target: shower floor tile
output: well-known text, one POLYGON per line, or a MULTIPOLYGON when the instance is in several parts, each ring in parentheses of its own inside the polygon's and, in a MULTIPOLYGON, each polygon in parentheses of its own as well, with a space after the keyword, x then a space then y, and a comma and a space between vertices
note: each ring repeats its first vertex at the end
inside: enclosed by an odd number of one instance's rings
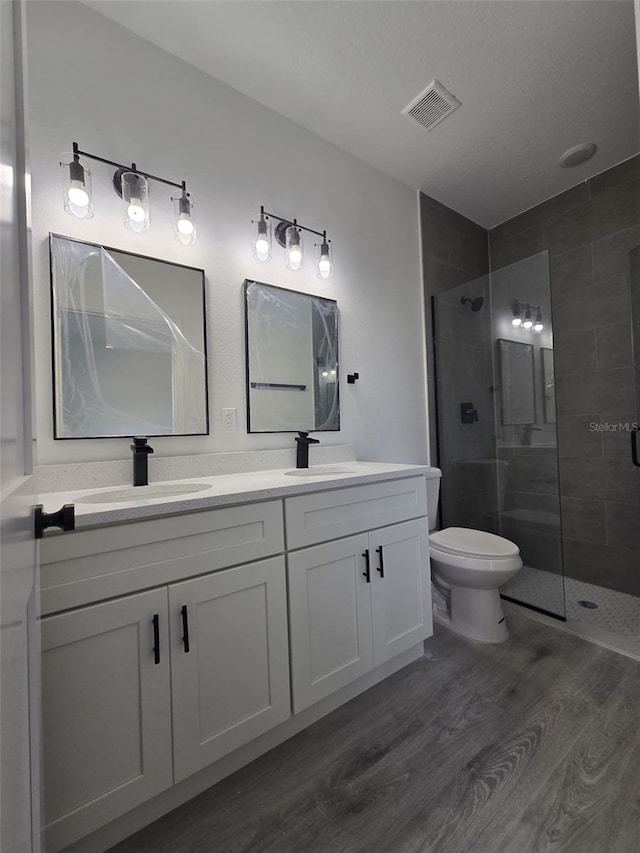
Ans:
POLYGON ((582 628, 588 632, 590 626, 623 637, 640 639, 640 598, 566 577, 530 567, 525 566, 512 581, 501 588, 502 592, 510 597, 559 615, 564 615, 563 592, 566 592, 566 621, 577 629, 582 628), (598 607, 589 609, 579 605, 580 600, 594 603, 598 607))

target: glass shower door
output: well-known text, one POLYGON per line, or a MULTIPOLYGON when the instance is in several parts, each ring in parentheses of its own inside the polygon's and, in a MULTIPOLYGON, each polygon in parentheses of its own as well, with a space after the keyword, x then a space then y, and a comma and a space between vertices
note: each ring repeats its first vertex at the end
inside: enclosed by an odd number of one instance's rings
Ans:
POLYGON ((630 426, 630 460, 635 469, 636 478, 635 491, 635 524, 633 528, 632 537, 628 543, 635 551, 635 564, 640 566, 640 245, 629 254, 630 311, 632 330, 632 338, 635 402, 635 414, 634 421, 630 426))

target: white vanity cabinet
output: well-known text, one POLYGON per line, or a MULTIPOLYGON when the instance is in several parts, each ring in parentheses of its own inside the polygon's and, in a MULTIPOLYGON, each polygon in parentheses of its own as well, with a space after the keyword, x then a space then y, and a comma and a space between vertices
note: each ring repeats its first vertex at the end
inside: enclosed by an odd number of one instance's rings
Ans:
POLYGON ((167 590, 158 589, 52 616, 42 621, 42 670, 44 797, 44 823, 47 850, 58 850, 164 790, 174 782, 172 770, 167 590))
POLYGON ((285 501, 288 543, 302 544, 328 538, 333 532, 349 532, 368 527, 372 521, 388 526, 288 553, 289 605, 293 705, 295 714, 317 702, 398 654, 415 646, 432 634, 425 483, 423 478, 407 479, 291 498, 285 501), (393 523, 403 518, 413 519, 402 523, 393 523))
POLYGON ((128 521, 120 515, 117 521, 44 538, 41 549, 43 724, 45 791, 45 853, 55 853, 117 819, 133 831, 147 808, 135 809, 158 795, 165 811, 230 772, 422 654, 422 641, 432 633, 428 563, 426 479, 418 472, 342 485, 325 482, 293 489, 285 476, 282 496, 268 499, 128 521))

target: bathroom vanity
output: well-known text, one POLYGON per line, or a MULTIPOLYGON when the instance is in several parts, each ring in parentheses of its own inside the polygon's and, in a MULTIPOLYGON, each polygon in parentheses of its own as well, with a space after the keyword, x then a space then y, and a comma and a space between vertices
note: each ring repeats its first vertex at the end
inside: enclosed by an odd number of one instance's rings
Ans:
POLYGON ((354 462, 298 476, 293 472, 265 471, 188 481, 202 491, 134 500, 109 500, 118 489, 42 496, 47 511, 69 501, 76 505, 76 532, 45 536, 41 545, 45 823, 46 851, 54 853, 119 818, 132 814, 129 831, 179 804, 422 654, 422 641, 432 634, 425 467, 354 462))

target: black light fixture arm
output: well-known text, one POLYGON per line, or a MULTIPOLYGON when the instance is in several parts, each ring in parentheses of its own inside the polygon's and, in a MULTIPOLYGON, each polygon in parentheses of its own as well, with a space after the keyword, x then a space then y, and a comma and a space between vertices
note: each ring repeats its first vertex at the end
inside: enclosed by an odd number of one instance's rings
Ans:
POLYGON ((327 240, 326 231, 321 232, 302 225, 295 219, 291 220, 286 218, 281 217, 265 210, 263 205, 260 206, 260 217, 268 217, 283 223, 287 223, 287 226, 292 225, 302 230, 316 235, 323 238, 323 242, 331 242, 327 240))
POLYGON ((129 165, 125 165, 90 153, 86 151, 80 150, 77 143, 73 141, 73 151, 74 161, 77 161, 80 156, 112 166, 124 172, 131 171, 144 177, 182 190, 186 195, 186 181, 176 182, 139 170, 134 162, 129 165))

